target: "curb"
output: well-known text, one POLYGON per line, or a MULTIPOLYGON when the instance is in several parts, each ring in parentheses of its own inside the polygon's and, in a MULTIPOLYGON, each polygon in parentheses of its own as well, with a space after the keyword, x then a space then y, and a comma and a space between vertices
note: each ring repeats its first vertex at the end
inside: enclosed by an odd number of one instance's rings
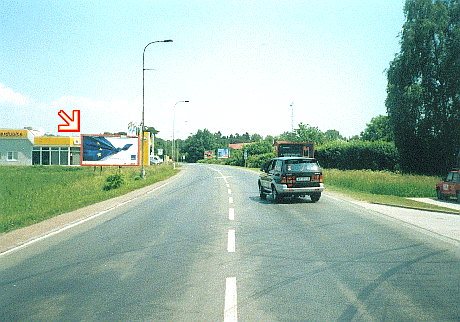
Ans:
POLYGON ((460 213, 459 212, 444 210, 438 210, 423 208, 398 205, 389 204, 385 203, 375 202, 368 202, 366 203, 380 205, 391 207, 393 207, 407 209, 424 211, 428 212, 439 213, 451 214, 456 215, 460 215, 460 213))

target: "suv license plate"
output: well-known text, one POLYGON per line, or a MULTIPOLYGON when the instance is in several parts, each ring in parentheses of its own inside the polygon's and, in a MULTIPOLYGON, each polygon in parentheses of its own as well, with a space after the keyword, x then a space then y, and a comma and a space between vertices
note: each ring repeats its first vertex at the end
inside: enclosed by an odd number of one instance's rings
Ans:
POLYGON ((311 178, 309 177, 297 177, 296 180, 297 181, 299 182, 304 181, 310 181, 311 178))

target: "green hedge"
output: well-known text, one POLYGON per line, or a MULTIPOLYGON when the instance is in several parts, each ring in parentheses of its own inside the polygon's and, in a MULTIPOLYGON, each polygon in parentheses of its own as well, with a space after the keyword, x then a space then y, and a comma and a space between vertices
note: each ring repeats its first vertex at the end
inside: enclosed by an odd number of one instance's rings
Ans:
POLYGON ((343 170, 362 170, 362 169, 395 171, 399 170, 398 155, 396 147, 393 142, 377 141, 373 142, 367 141, 355 141, 351 142, 333 142, 317 147, 315 151, 315 157, 324 168, 333 168, 343 170))
MULTIPOLYGON (((244 155, 242 150, 231 150, 231 157, 227 159, 213 159, 199 160, 198 163, 217 164, 236 166, 244 166, 245 164, 244 155)), ((259 154, 253 155, 248 155, 247 163, 247 167, 252 168, 261 168, 263 164, 275 157, 277 155, 273 152, 270 153, 259 154)))
POLYGON ((253 155, 249 156, 247 162, 247 166, 250 168, 260 168, 267 162, 273 158, 277 157, 276 156, 276 153, 272 152, 268 153, 266 153, 257 155, 253 155))
MULTIPOLYGON (((393 142, 377 141, 373 142, 367 141, 362 141, 342 142, 338 141, 324 144, 315 148, 315 157, 319 162, 322 167, 330 169, 351 170, 362 170, 367 169, 377 171, 383 171, 385 170, 394 172, 399 170, 398 155, 397 150, 393 142)), ((258 152, 264 152, 268 150, 254 150, 248 149, 248 153, 247 166, 251 168, 260 168, 263 164, 276 156, 275 152, 270 152, 255 154, 258 152), (249 153, 250 151, 255 153, 249 153)), ((245 162, 242 150, 233 150, 232 148, 229 159, 207 160, 198 161, 200 162, 231 165, 236 166, 244 166, 245 162)))

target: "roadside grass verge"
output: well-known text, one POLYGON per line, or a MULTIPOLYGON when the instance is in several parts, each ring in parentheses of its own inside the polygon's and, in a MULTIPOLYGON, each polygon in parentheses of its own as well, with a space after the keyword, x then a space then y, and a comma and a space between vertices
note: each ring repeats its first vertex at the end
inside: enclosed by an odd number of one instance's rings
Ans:
POLYGON ((81 167, 42 166, 32 166, 16 167, 6 166, 0 167, 0 234, 39 222, 60 214, 68 212, 105 200, 116 197, 169 178, 179 171, 172 168, 172 165, 166 164, 158 166, 146 166, 146 180, 140 180, 140 167, 124 167, 120 169, 116 167, 105 168, 81 167), (116 174, 121 174, 124 182, 117 188, 108 190, 103 188, 107 185, 107 178, 116 174))
POLYGON ((436 192, 435 187, 440 178, 437 177, 401 174, 387 171, 354 170, 323 169, 323 175, 325 184, 332 186, 354 191, 368 193, 378 195, 388 195, 407 198, 414 197, 425 198, 436 197, 436 192))
POLYGON ((442 211, 453 213, 460 213, 456 210, 407 199, 408 198, 435 198, 436 194, 435 185, 441 179, 437 177, 401 174, 385 171, 351 170, 323 169, 323 177, 326 190, 343 194, 357 200, 380 204, 426 210, 442 211))

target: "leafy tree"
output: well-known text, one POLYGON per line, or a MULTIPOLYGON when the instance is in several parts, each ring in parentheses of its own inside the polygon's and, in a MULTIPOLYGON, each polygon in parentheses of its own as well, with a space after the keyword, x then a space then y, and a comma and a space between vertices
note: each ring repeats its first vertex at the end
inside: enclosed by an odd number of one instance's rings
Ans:
POLYGON ((356 141, 360 141, 360 136, 356 135, 354 135, 350 137, 349 138, 347 141, 350 142, 356 141))
POLYGON ((241 136, 243 141, 242 143, 247 143, 251 142, 251 140, 250 136, 248 132, 247 132, 241 136))
POLYGON ((346 139, 341 135, 340 135, 339 131, 335 130, 327 130, 324 134, 324 136, 325 140, 329 142, 334 141, 343 141, 346 139))
POLYGON ((214 150, 217 148, 216 139, 214 135, 210 133, 210 131, 206 129, 202 130, 198 130, 196 134, 191 136, 185 140, 183 147, 183 151, 186 157, 186 161, 193 163, 199 160, 203 159, 204 152, 210 150, 214 150))
POLYGON ((379 116, 372 118, 370 123, 368 123, 365 130, 361 134, 361 139, 365 141, 376 141, 380 140, 388 142, 393 142, 394 138, 388 116, 383 115, 379 115, 379 116))
POLYGON ((273 145, 275 141, 275 137, 274 137, 270 135, 269 135, 265 137, 264 140, 265 141, 271 144, 272 145, 273 145))
POLYGON ((164 139, 160 138, 155 138, 155 151, 152 152, 157 155, 158 153, 158 149, 162 149, 163 151, 163 156, 162 154, 163 158, 165 154, 167 155, 171 155, 170 153, 172 149, 172 142, 170 141, 165 141, 164 139))
POLYGON ((460 76, 460 17, 460 2, 456 0, 407 0, 404 9, 406 20, 403 26, 401 37, 401 48, 387 71, 388 80, 386 105, 395 140, 395 144, 400 154, 401 167, 404 171, 427 173, 446 172, 449 167, 453 166, 460 147, 460 76))
POLYGON ((313 142, 316 144, 323 144, 325 140, 325 138, 324 133, 321 132, 318 127, 313 127, 307 124, 304 124, 301 122, 298 129, 295 129, 296 138, 296 142, 313 142))
POLYGON ((263 137, 261 135, 257 134, 252 134, 251 137, 250 141, 253 142, 258 142, 263 140, 263 137))
POLYGON ((297 137, 295 132, 285 132, 275 138, 276 141, 296 142, 297 142, 297 137))

